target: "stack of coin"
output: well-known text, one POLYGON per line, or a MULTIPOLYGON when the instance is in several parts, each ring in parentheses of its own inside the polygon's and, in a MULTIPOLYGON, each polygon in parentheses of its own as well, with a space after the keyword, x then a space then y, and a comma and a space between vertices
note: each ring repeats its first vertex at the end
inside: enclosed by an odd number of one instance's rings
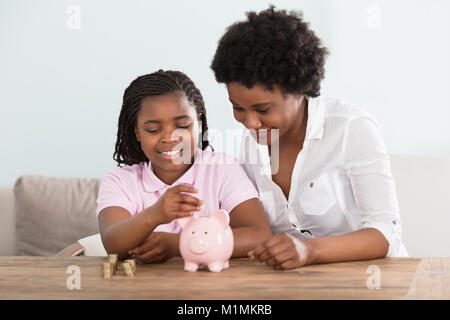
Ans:
POLYGON ((111 278, 114 273, 114 267, 112 263, 108 262, 102 264, 102 272, 103 278, 111 278))
POLYGON ((125 262, 130 264, 131 267, 134 274, 136 271, 136 261, 133 259, 126 259, 125 262))
POLYGON ((125 262, 121 264, 124 271, 125 271, 126 275, 130 277, 134 277, 134 272, 132 267, 129 262, 125 262))
POLYGON ((107 257, 107 261, 113 265, 113 272, 114 274, 117 269, 118 265, 118 255, 116 254, 109 254, 107 257))

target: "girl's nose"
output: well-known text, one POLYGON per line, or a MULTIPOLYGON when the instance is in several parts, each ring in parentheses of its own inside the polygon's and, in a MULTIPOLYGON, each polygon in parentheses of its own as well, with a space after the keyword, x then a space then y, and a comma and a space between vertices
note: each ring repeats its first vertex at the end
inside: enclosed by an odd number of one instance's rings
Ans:
POLYGON ((161 142, 171 144, 180 142, 184 139, 183 138, 180 134, 175 131, 165 131, 162 137, 161 142))

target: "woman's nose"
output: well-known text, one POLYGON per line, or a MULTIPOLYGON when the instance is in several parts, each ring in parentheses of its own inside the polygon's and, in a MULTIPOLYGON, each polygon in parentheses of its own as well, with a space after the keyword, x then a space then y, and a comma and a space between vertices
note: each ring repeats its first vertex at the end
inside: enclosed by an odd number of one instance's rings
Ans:
POLYGON ((248 129, 252 129, 256 130, 262 127, 262 124, 258 117, 253 115, 247 115, 243 122, 244 126, 248 129))

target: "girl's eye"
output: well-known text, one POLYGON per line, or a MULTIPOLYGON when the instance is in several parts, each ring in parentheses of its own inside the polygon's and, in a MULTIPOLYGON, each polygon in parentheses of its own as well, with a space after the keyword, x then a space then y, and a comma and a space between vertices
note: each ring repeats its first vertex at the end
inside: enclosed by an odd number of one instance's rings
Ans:
POLYGON ((145 130, 148 132, 152 134, 154 134, 158 132, 160 130, 158 129, 156 130, 145 130))
POLYGON ((256 111, 261 114, 266 114, 267 113, 269 109, 260 109, 256 111))
POLYGON ((184 126, 178 125, 177 127, 179 128, 186 129, 190 127, 192 125, 190 124, 184 126))

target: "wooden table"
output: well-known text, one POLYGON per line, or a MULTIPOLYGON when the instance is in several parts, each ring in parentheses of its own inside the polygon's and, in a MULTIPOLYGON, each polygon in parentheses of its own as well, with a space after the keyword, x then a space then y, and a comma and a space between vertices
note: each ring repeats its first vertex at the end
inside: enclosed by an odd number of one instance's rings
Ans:
POLYGON ((102 278, 101 265, 105 258, 99 257, 50 257, 0 256, 0 299, 135 299, 212 300, 247 299, 251 300, 330 299, 450 299, 450 258, 388 258, 365 261, 338 263, 308 266, 288 271, 277 271, 263 264, 247 259, 231 259, 230 268, 220 273, 215 273, 204 270, 192 273, 184 271, 182 259, 176 259, 160 264, 138 265, 135 277, 131 278, 120 272, 108 279, 102 278), (68 289, 68 278, 75 275, 67 272, 70 265, 78 266, 80 271, 80 289, 68 289), (379 289, 373 280, 379 275, 379 289), (373 274, 371 270, 380 271, 373 274))

